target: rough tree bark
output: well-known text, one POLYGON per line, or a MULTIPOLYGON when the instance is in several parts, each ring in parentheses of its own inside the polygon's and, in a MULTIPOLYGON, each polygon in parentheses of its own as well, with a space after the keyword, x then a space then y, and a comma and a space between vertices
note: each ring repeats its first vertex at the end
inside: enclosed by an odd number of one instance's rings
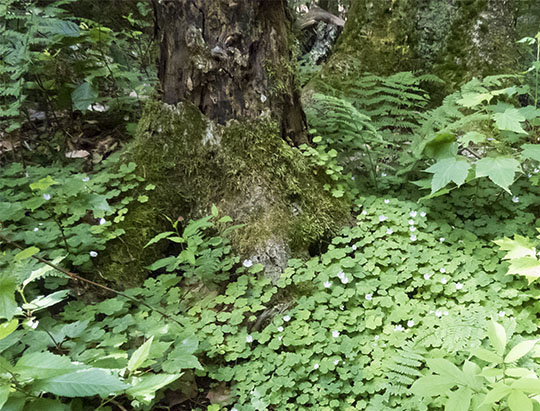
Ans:
POLYGON ((390 0, 371 1, 367 0, 353 0, 348 14, 347 22, 331 59, 322 73, 323 80, 340 75, 354 58, 365 71, 385 75, 408 70, 423 70, 437 75, 447 82, 449 92, 473 76, 483 76, 496 73, 514 72, 520 68, 520 55, 514 41, 525 35, 534 35, 538 29, 532 22, 538 22, 540 4, 539 0, 473 0, 463 1, 441 0, 398 1, 390 0))
POLYGON ((139 173, 157 187, 150 202, 134 207, 122 225, 127 234, 110 249, 114 251, 103 260, 103 277, 125 284, 137 283, 148 274, 141 268, 156 259, 162 251, 154 247, 142 248, 155 233, 169 229, 163 216, 193 218, 208 214, 212 204, 216 204, 222 212, 245 226, 233 233, 233 249, 242 256, 264 264, 267 276, 277 278, 291 255, 306 255, 308 249, 341 226, 348 216, 348 204, 331 196, 322 186, 328 182, 323 171, 314 169, 296 146, 306 141, 305 119, 294 77, 294 66, 290 49, 289 16, 285 0, 252 0, 248 1, 218 0, 153 0, 157 31, 161 44, 161 60, 159 64, 161 91, 157 98, 149 102, 139 124, 138 136, 125 157, 136 162, 139 173))

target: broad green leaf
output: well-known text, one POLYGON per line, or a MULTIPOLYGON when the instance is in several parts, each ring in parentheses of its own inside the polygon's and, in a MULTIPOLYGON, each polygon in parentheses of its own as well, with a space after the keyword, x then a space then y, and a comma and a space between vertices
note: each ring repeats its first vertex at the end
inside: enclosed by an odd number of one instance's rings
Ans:
POLYGON ((455 383, 463 381, 464 375, 462 371, 454 364, 448 360, 441 358, 436 358, 432 359, 428 359, 426 360, 428 367, 429 365, 430 370, 442 376, 454 379, 457 382, 455 383))
POLYGON ((158 260, 149 266, 145 267, 146 268, 152 271, 157 270, 164 267, 177 261, 177 258, 173 256, 168 257, 164 258, 158 260))
POLYGON ((507 402, 509 407, 511 411, 533 411, 533 404, 530 398, 521 391, 513 390, 508 397, 507 402))
POLYGON ((535 280, 540 277, 540 262, 536 258, 530 257, 523 257, 521 258, 512 259, 507 273, 509 275, 513 274, 525 276, 528 280, 530 285, 535 280))
POLYGON ((496 113, 493 115, 497 128, 502 131, 512 131, 518 133, 522 133, 526 134, 526 131, 522 128, 521 123, 527 119, 515 108, 508 108, 502 113, 496 113))
POLYGON ((496 383, 491 391, 488 392, 482 404, 492 404, 497 402, 504 398, 512 391, 510 387, 503 383, 496 383))
POLYGON ((15 293, 17 286, 16 280, 12 277, 8 275, 0 275, 0 319, 4 318, 10 321, 17 311, 18 306, 15 300, 15 293))
POLYGON ((78 25, 70 21, 64 21, 56 18, 54 19, 50 19, 48 26, 49 31, 53 34, 61 35, 67 37, 76 37, 80 36, 80 29, 78 25))
POLYGON ((523 158, 535 160, 540 162, 540 144, 523 144, 521 147, 522 151, 521 155, 523 158))
POLYGON ((511 384, 511 388, 537 395, 540 395, 540 379, 524 377, 516 381, 511 384))
POLYGON ((17 329, 19 322, 17 319, 12 319, 11 321, 7 321, 1 324, 0 325, 0 340, 7 337, 8 336, 17 329))
POLYGON ((433 174, 431 186, 431 193, 434 193, 445 187, 448 183, 453 182, 458 186, 460 186, 465 182, 470 166, 469 162, 463 158, 447 158, 440 160, 425 171, 433 174))
POLYGON ((467 147, 470 143, 477 144, 485 141, 487 137, 483 134, 475 131, 470 131, 465 134, 459 138, 460 143, 464 145, 463 146, 467 147))
POLYGON ((176 233, 172 231, 167 231, 169 232, 164 232, 157 235, 150 240, 144 247, 145 248, 152 244, 156 243, 161 240, 170 236, 176 234, 176 233))
POLYGON ((162 388, 175 381, 182 376, 181 372, 176 374, 153 374, 140 377, 135 377, 130 381, 131 387, 126 391, 128 395, 137 399, 146 404, 150 402, 154 398, 157 391, 162 388))
POLYGON ((219 211, 216 205, 214 204, 212 204, 211 211, 212 216, 215 218, 217 218, 219 214, 219 211))
POLYGON ((534 371, 531 370, 526 368, 508 368, 506 369, 505 370, 505 374, 512 377, 519 378, 526 377, 530 377, 534 375, 534 371))
POLYGON ((481 375, 481 376, 486 377, 495 377, 499 378, 504 376, 504 373, 502 368, 494 368, 486 367, 482 370, 481 375))
POLYGON ((456 142, 456 136, 452 133, 439 133, 428 140, 425 144, 422 150, 426 157, 432 158, 438 160, 445 158, 451 157, 455 157, 457 153, 458 146, 456 142))
POLYGON ((417 396, 424 397, 432 397, 439 396, 443 395, 453 388, 456 384, 453 378, 450 378, 443 376, 431 374, 417 379, 413 384, 410 389, 411 393, 417 396))
POLYGON ((10 393, 10 384, 8 381, 0 380, 0 409, 4 409, 2 408, 7 401, 10 393))
POLYGON ((509 193, 510 193, 509 187, 514 181, 516 172, 520 171, 520 163, 513 158, 498 156, 500 157, 486 157, 476 162, 476 177, 487 177, 494 183, 509 193))
POLYGON ((24 378, 41 379, 49 378, 83 369, 83 366, 72 363, 68 356, 64 356, 56 355, 49 352, 36 352, 28 354, 24 354, 19 360, 15 366, 14 371, 22 377, 24 378))
POLYGON ((128 362, 127 369, 132 372, 138 369, 147 359, 150 352, 151 345, 154 337, 153 336, 149 339, 134 352, 128 362))
POLYGON ((480 359, 489 363, 502 363, 502 357, 493 352, 486 349, 479 347, 477 347, 472 350, 471 349, 471 354, 475 356, 480 359))
POLYGON ((489 92, 484 93, 472 92, 467 93, 463 93, 461 99, 457 100, 457 103, 462 106, 467 108, 471 108, 480 104, 485 101, 486 101, 488 104, 493 97, 493 94, 489 92))
POLYGON ((500 249, 509 252, 502 259, 513 259, 527 256, 534 257, 536 256, 536 250, 532 241, 525 237, 515 234, 513 239, 506 237, 500 240, 495 240, 494 243, 498 245, 500 249))
POLYGON ((539 340, 527 340, 518 344, 514 347, 509 352, 504 359, 504 363, 510 363, 516 361, 529 353, 534 347, 539 340))
POLYGON ((25 249, 21 251, 15 255, 14 260, 16 262, 26 259, 30 258, 36 254, 40 251, 40 249, 34 246, 25 249))
POLYGON ((470 388, 466 387, 461 387, 457 390, 452 392, 448 395, 448 399, 445 405, 445 411, 469 411, 469 407, 471 402, 472 392, 470 388))
POLYGON ((84 82, 73 91, 71 96, 73 104, 74 110, 79 110, 85 113, 91 104, 95 103, 98 97, 98 93, 90 82, 84 82))
POLYGON ((69 294, 69 290, 61 290, 50 294, 46 296, 39 296, 30 302, 22 305, 22 309, 33 311, 43 309, 49 307, 58 303, 64 300, 69 294))
POLYGON ((499 324, 492 319, 487 326, 488 336, 491 344, 497 353, 497 354, 502 356, 504 352, 506 346, 507 340, 506 333, 503 326, 499 324))
POLYGON ((98 395, 104 397, 112 394, 119 393, 127 389, 129 385, 124 384, 121 380, 102 369, 94 368, 90 368, 60 375, 42 380, 34 385, 35 389, 57 395, 67 397, 84 397, 98 395))

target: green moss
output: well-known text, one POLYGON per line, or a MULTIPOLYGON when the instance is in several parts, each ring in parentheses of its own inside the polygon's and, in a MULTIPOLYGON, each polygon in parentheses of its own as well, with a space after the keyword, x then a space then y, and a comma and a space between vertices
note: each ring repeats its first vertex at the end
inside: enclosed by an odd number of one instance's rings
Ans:
POLYGON ((126 285, 140 282, 149 274, 142 268, 161 256, 164 250, 154 247, 143 249, 144 245, 157 233, 171 228, 165 216, 174 219, 180 216, 186 220, 208 214, 213 203, 224 213, 245 226, 234 233, 232 243, 236 252, 246 255, 254 254, 269 240, 284 240, 292 251, 301 254, 312 244, 340 228, 348 216, 349 205, 342 200, 331 198, 321 185, 329 181, 322 181, 314 171, 301 153, 286 143, 280 136, 277 124, 267 119, 242 122, 231 121, 227 126, 211 126, 197 108, 188 104, 169 106, 157 101, 150 101, 140 122, 137 138, 126 154, 127 159, 137 164, 137 172, 156 187, 149 202, 138 205, 128 213, 122 226, 127 235, 108 248, 110 254, 104 261, 102 274, 107 279, 126 285))

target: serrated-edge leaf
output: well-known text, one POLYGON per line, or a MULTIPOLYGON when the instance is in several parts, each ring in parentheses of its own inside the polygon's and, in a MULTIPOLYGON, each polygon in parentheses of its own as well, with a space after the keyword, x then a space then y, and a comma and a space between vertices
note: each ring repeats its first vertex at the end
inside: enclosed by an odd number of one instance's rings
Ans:
POLYGON ((497 353, 497 354, 502 356, 504 352, 506 345, 507 341, 506 332, 504 329, 504 327, 493 320, 491 320, 488 324, 487 328, 489 340, 490 340, 491 344, 497 353))
POLYGON ((536 340, 528 340, 521 342, 512 348, 509 352, 504 359, 504 363, 510 363, 516 361, 521 358, 528 354, 534 347, 539 340, 535 339, 536 340))
POLYGON ((150 352, 152 342, 154 337, 153 336, 139 347, 132 355, 128 362, 127 369, 132 372, 138 369, 147 359, 150 352))
POLYGON ((116 394, 126 390, 129 386, 113 375, 102 369, 96 368, 91 368, 63 374, 42 380, 35 384, 35 388, 38 390, 61 396, 73 398, 78 397, 85 397, 98 395, 104 397, 112 394, 116 394))

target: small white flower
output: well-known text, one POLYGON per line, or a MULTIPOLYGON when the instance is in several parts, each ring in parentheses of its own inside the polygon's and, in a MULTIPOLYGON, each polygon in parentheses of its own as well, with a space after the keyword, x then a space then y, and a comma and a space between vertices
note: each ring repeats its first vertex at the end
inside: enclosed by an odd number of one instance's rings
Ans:
POLYGON ((334 360, 333 364, 336 365, 338 365, 340 360, 339 359, 335 359, 337 360, 334 360))
POLYGON ((351 179, 352 180, 354 181, 355 180, 355 176, 352 176, 351 179))
POLYGON ((326 288, 330 288, 332 285, 333 284, 329 281, 325 281, 323 284, 324 287, 326 288))
POLYGON ((81 180, 84 182, 87 182, 91 179, 89 177, 85 177, 81 180))
POLYGON ((351 247, 352 249, 353 250, 357 250, 357 245, 355 244, 351 247))
POLYGON ((379 335, 376 335, 374 338, 375 342, 376 341, 380 339, 379 335))
POLYGON ((36 227, 32 230, 35 232, 39 231, 39 229, 40 228, 36 227))
POLYGON ((339 309, 340 307, 340 310, 344 310, 345 306, 344 308, 344 305, 340 305, 339 309))
POLYGON ((339 271, 337 274, 337 277, 341 279, 345 278, 345 273, 343 271, 339 271))
POLYGON ((365 210, 363 210, 361 214, 363 215, 367 215, 367 211, 365 210))
POLYGON ((278 341, 282 341, 283 337, 284 336, 278 336, 278 341))
POLYGON ((410 230, 412 232, 416 231, 416 229, 413 225, 412 227, 411 225, 410 230))
POLYGON ((503 317, 506 315, 505 311, 499 311, 498 316, 502 318, 503 317))
POLYGON ((316 371, 319 367, 319 364, 317 363, 315 363, 313 367, 316 371))
POLYGON ((381 175, 382 177, 386 177, 387 175, 387 174, 383 172, 382 174, 381 172, 381 175))
POLYGON ((404 327, 401 325, 399 324, 395 326, 394 330, 395 332, 399 332, 404 331, 404 327))
POLYGON ((456 290, 460 290, 462 289, 464 285, 463 284, 458 282, 457 284, 456 282, 455 288, 456 286, 456 290))
POLYGON ((416 241, 417 239, 416 234, 415 236, 414 234, 410 236, 410 240, 412 241, 416 241))
POLYGON ((444 276, 441 280, 441 282, 443 285, 447 284, 448 281, 446 277, 445 279, 444 276))
POLYGON ((384 202, 385 204, 389 204, 390 200, 389 199, 385 199, 384 202))
POLYGON ((386 234, 390 235, 393 234, 393 230, 390 228, 389 227, 386 231, 386 234))
POLYGON ((51 199, 51 195, 46 193, 44 195, 43 193, 43 198, 47 201, 51 199))
POLYGON ((90 257, 94 257, 93 258, 98 256, 98 253, 95 251, 90 251, 89 253, 90 257))
POLYGON ((246 342, 249 343, 253 342, 253 337, 251 335, 247 335, 246 338, 246 342))
POLYGON ((332 332, 332 337, 337 338, 339 337, 340 333, 339 331, 335 330, 333 331, 332 332))
POLYGON ((261 94, 260 99, 262 103, 266 103, 264 102, 268 99, 267 98, 264 94, 261 94))
POLYGON ((425 280, 429 280, 431 276, 431 274, 427 273, 425 275, 424 273, 424 278, 425 280))
POLYGON ((519 197, 517 196, 513 196, 512 198, 512 202, 517 203, 519 202, 519 197))
POLYGON ((415 324, 416 323, 412 320, 409 320, 407 323, 407 325, 409 328, 414 326, 415 324))
POLYGON ((285 315, 283 318, 284 321, 287 322, 291 320, 291 317, 289 315, 285 315))
POLYGON ((248 259, 247 259, 243 261, 243 266, 247 268, 251 267, 253 264, 252 260, 248 259))
POLYGON ((444 267, 442 267, 442 269, 441 267, 439 271, 442 273, 445 273, 446 271, 444 267))
POLYGON ((440 310, 436 310, 435 312, 435 316, 440 317, 442 316, 442 312, 440 310))
POLYGON ((283 332, 284 330, 285 329, 281 326, 280 326, 277 328, 278 332, 283 332))
POLYGON ((442 236, 439 240, 441 243, 445 241, 445 238, 443 237, 442 236))
POLYGON ((341 277, 341 281, 343 284, 347 284, 349 281, 349 279, 347 277, 343 277, 342 279, 341 277))
POLYGON ((447 316, 449 315, 449 312, 448 311, 444 311, 444 315, 447 316))
POLYGON ((538 173, 540 170, 540 169, 536 168, 535 167, 533 171, 535 174, 538 173))
POLYGON ((99 223, 101 225, 105 224, 106 223, 106 219, 104 218, 100 218, 99 223))
POLYGON ((39 322, 40 321, 31 319, 29 320, 28 321, 27 325, 33 329, 36 329, 38 326, 39 322))
POLYGON ((411 216, 409 217, 415 218, 417 216, 417 212, 415 211, 411 211, 409 215, 411 216))
POLYGON ((238 409, 236 408, 232 408, 231 411, 238 411, 238 409))
POLYGON ((412 226, 413 225, 415 224, 415 221, 411 219, 409 221, 408 219, 408 224, 412 226))
POLYGON ((366 300, 371 301, 373 296, 371 293, 370 294, 366 294, 365 297, 366 300))
POLYGON ((387 218, 385 215, 380 215, 379 217, 379 221, 382 222, 388 219, 387 218))
POLYGON ((420 214, 421 217, 426 217, 426 214, 423 210, 420 214))

